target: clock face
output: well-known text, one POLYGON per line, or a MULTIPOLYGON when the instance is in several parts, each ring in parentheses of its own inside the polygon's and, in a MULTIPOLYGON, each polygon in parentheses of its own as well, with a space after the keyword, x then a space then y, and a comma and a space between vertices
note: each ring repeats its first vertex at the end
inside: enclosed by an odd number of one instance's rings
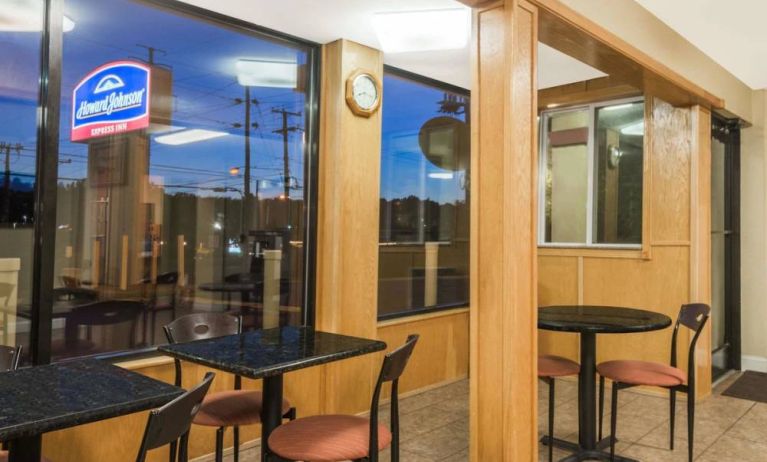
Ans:
POLYGON ((374 80, 370 75, 362 74, 355 78, 352 86, 353 96, 354 100, 361 109, 368 110, 372 109, 377 103, 379 95, 378 94, 378 88, 374 80))

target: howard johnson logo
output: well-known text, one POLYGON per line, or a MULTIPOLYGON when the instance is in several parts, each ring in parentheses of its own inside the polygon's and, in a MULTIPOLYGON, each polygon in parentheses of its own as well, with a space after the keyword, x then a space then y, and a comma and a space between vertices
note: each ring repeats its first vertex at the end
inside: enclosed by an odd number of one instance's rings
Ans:
POLYGON ((149 109, 151 68, 143 63, 131 61, 118 61, 106 64, 92 71, 77 84, 73 92, 72 127, 71 141, 82 141, 96 137, 112 135, 147 128, 149 124, 149 109))

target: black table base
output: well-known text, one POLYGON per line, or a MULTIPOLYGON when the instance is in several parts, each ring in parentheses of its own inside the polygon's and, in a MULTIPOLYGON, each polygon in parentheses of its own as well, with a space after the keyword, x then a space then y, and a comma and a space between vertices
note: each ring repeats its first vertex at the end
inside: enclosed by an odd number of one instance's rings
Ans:
POLYGON ((261 456, 262 462, 275 461, 279 459, 270 454, 268 448, 268 440, 271 432, 281 424, 283 415, 282 409, 283 395, 283 375, 268 376, 263 379, 263 402, 261 414, 262 425, 261 434, 261 456))
MULTIPOLYGON (((576 462, 592 460, 611 461, 609 450, 610 442, 610 438, 608 437, 598 442, 595 449, 588 450, 580 448, 579 444, 557 438, 553 438, 553 446, 565 450, 573 453, 560 460, 560 462, 576 462)), ((615 462, 640 462, 637 460, 625 457, 615 454, 615 462)), ((543 444, 548 446, 550 441, 548 436, 543 436, 540 441, 543 444)))
POLYGON ((9 456, 8 462, 18 462, 37 461, 41 460, 41 435, 36 435, 34 436, 24 437, 11 440, 8 442, 9 456))

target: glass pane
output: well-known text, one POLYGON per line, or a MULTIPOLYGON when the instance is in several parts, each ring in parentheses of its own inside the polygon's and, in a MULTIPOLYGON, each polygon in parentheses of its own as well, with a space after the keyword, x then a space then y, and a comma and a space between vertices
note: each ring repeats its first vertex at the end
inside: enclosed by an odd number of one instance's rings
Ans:
POLYGON ((605 244, 641 244, 642 232, 642 199, 644 120, 644 102, 640 101, 635 103, 619 104, 597 109, 595 137, 596 149, 595 169, 596 175, 595 219, 594 242, 605 244))
POLYGON ((309 50, 303 46, 236 29, 137 1, 66 0, 65 11, 75 27, 64 36, 56 269, 57 302, 54 311, 54 357, 62 357, 128 349, 165 342, 161 327, 176 317, 196 311, 243 313, 247 328, 301 323, 304 300, 304 188, 309 50), (117 299, 135 300, 142 304, 138 313, 123 308, 122 322, 108 323, 99 315, 111 305, 93 310, 85 306, 95 300, 108 301, 117 299))
POLYGON ((26 353, 30 351, 30 323, 32 312, 31 299, 33 287, 32 271, 34 242, 34 196, 36 184, 37 123, 40 62, 41 33, 43 20, 43 0, 13 0, 0 3, 0 54, 3 58, 3 63, 0 67, 0 161, 2 165, 0 192, 0 305, 2 309, 0 340, 3 345, 21 345, 26 353))
POLYGON ((546 151, 545 206, 545 241, 551 243, 562 243, 585 244, 587 232, 588 172, 589 109, 576 110, 547 114, 545 121, 546 151))
POLYGON ((469 159, 468 92, 460 92, 387 73, 384 78, 384 92, 382 134, 379 276, 379 317, 431 307, 468 305, 469 227, 469 197, 468 174, 469 159))
MULTIPOLYGON (((715 350, 726 345, 725 331, 726 321, 726 289, 725 285, 726 277, 726 223, 725 214, 726 208, 725 199, 726 147, 722 141, 714 137, 711 146, 711 170, 712 174, 711 187, 711 244, 712 298, 712 349, 715 350)), ((727 364, 717 364, 721 358, 721 355, 714 355, 715 366, 725 367, 727 364)))

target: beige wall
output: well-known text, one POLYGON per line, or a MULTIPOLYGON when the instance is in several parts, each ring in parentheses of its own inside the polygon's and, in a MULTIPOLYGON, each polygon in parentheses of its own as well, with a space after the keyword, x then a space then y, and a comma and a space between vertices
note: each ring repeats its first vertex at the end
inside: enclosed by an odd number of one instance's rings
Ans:
POLYGON ((767 111, 767 91, 763 90, 753 93, 753 126, 742 131, 741 160, 741 266, 742 289, 741 291, 743 368, 767 371, 767 338, 764 334, 764 328, 767 324, 767 264, 767 247, 764 242, 767 235, 767 183, 767 163, 764 156, 767 151, 767 124, 764 116, 767 111))

